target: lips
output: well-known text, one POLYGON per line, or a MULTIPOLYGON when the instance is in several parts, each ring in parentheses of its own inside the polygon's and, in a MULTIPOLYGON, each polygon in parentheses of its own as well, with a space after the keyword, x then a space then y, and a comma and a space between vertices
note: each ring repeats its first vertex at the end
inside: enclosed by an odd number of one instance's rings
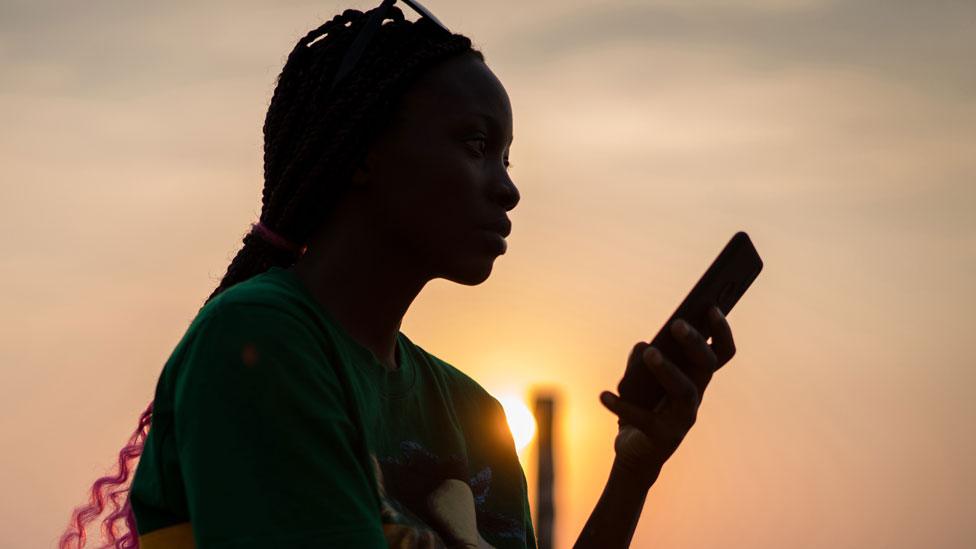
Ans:
POLYGON ((504 217, 486 224, 481 227, 486 230, 492 231, 502 236, 503 238, 508 236, 511 232, 511 223, 508 219, 504 217))
POLYGON ((499 254, 504 254, 507 249, 507 242, 501 234, 492 229, 486 229, 481 234, 487 237, 485 241, 490 244, 494 251, 499 254))

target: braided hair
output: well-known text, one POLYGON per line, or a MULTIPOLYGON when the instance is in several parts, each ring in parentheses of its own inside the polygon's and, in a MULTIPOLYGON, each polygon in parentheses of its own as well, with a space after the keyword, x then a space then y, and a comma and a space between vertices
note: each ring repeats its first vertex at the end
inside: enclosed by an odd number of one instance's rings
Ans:
MULTIPOLYGON (((264 182, 261 222, 291 242, 302 244, 348 188, 346 183, 372 140, 391 120, 396 101, 423 70, 453 54, 469 51, 483 61, 483 54, 471 48, 471 40, 461 35, 445 36, 442 30, 424 17, 413 23, 405 20, 400 9, 393 5, 389 15, 394 22, 383 25, 355 70, 332 91, 329 87, 344 53, 366 20, 362 11, 349 9, 302 38, 291 53, 279 78, 264 124, 264 182)), ((243 246, 231 263, 223 279, 208 300, 231 286, 266 270, 273 265, 288 266, 297 259, 295 253, 274 246, 253 232, 243 238, 243 246)))
MULTIPOLYGON (((291 51, 279 76, 264 122, 264 182, 260 223, 289 241, 304 244, 321 221, 326 218, 347 191, 351 177, 373 140, 391 123, 404 93, 426 70, 455 55, 470 54, 484 62, 484 55, 473 47, 470 39, 460 34, 448 33, 425 17, 411 23, 394 4, 353 70, 333 87, 332 82, 346 51, 373 12, 348 9, 303 36, 291 51)), ((112 506, 101 527, 109 548, 138 548, 138 534, 128 495, 130 471, 142 450, 151 425, 153 402, 140 416, 137 428, 119 454, 116 472, 94 481, 88 503, 75 509, 58 547, 83 547, 87 538, 86 525, 100 516, 107 506, 112 506), (123 523, 127 532, 119 532, 123 523)), ((276 246, 253 231, 243 236, 243 245, 204 305, 225 290, 275 266, 290 267, 302 253, 276 246)))

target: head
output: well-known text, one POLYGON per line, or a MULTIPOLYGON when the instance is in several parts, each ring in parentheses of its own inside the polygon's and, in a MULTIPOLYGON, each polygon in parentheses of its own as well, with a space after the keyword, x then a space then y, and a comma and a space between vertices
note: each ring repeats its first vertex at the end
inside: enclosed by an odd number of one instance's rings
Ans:
MULTIPOLYGON (((265 143, 262 223, 293 243, 306 245, 312 250, 343 219, 356 216, 378 234, 372 243, 381 250, 407 254, 404 258, 430 278, 441 277, 472 285, 487 278, 493 260, 502 250, 497 238, 476 228, 501 221, 520 198, 505 169, 512 130, 511 104, 503 87, 466 36, 447 33, 424 17, 414 23, 404 19, 402 11, 394 6, 353 70, 334 90, 329 86, 343 56, 370 14, 350 9, 303 37, 289 56, 277 84, 264 124, 265 143), (477 116, 490 116, 478 126, 477 116)), ((275 266, 290 266, 300 255, 274 246, 251 232, 244 237, 243 246, 210 299, 231 286, 275 266)))
MULTIPOLYGON (((326 235, 336 215, 362 214, 381 221, 378 242, 403 252, 432 278, 441 277, 472 285, 488 277, 494 257, 503 252, 497 239, 479 227, 505 222, 505 212, 514 207, 520 197, 505 169, 512 135, 511 107, 504 89, 465 36, 447 33, 425 18, 411 23, 395 5, 354 68, 333 90, 329 86, 343 56, 370 13, 349 9, 303 36, 292 50, 279 77, 264 122, 264 182, 260 220, 266 226, 293 243, 307 244, 310 250, 326 235)), ((117 471, 94 482, 89 503, 76 509, 60 544, 62 548, 85 543, 87 524, 109 509, 102 526, 112 546, 135 547, 135 525, 127 497, 130 471, 141 452, 151 424, 152 402, 140 417, 137 429, 119 455, 117 471)), ((207 301, 233 285, 276 266, 291 266, 301 255, 277 247, 250 231, 221 281, 207 301)), ((508 234, 503 226, 491 230, 508 234)))
POLYGON ((396 102, 390 121, 369 146, 362 161, 354 168, 348 194, 308 241, 309 254, 315 253, 316 243, 351 227, 367 226, 374 236, 366 241, 379 252, 396 258, 398 264, 410 264, 411 275, 424 279, 443 278, 467 285, 479 284, 489 276, 495 258, 506 250, 504 238, 512 228, 505 213, 516 206, 520 196, 508 172, 508 157, 513 135, 512 108, 505 89, 478 54, 466 52, 450 57, 425 71, 396 102))

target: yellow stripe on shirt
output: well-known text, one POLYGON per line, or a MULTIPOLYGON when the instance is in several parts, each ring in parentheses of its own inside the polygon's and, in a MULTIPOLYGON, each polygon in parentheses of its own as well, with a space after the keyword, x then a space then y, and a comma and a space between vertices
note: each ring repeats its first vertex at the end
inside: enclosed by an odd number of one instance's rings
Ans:
POLYGON ((195 549, 195 545, 192 528, 189 522, 184 522, 168 527, 156 530, 139 536, 139 545, 140 549, 195 549))

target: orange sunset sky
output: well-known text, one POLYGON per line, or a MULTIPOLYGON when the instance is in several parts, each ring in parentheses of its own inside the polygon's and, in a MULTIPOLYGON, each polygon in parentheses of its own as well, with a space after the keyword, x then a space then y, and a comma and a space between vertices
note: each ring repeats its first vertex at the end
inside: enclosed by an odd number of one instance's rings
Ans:
MULTIPOLYGON (((748 231, 766 267, 730 316, 739 354, 712 379, 696 424, 651 490, 632 546, 659 549, 734 548, 976 548, 976 418, 974 342, 976 291, 976 3, 969 1, 662 0, 586 2, 429 0, 423 3, 452 30, 470 36, 510 94, 515 123, 511 174, 521 193, 506 254, 497 259, 490 280, 472 288, 437 279, 420 294, 400 328, 413 341, 471 375, 496 396, 526 397, 538 385, 560 392, 556 547, 570 547, 599 495, 611 462, 616 420, 597 400, 600 390, 615 388, 633 343, 650 338, 734 231, 748 231)), ((259 216, 262 181, 262 125, 275 78, 301 35, 346 7, 371 9, 377 2, 293 1, 144 2, 3 0, 0 4, 0 240, 1 244, 0 345, 0 548, 52 547, 95 477, 106 471, 152 395, 159 370, 259 216)), ((524 454, 526 473, 534 486, 531 445, 524 454)))

